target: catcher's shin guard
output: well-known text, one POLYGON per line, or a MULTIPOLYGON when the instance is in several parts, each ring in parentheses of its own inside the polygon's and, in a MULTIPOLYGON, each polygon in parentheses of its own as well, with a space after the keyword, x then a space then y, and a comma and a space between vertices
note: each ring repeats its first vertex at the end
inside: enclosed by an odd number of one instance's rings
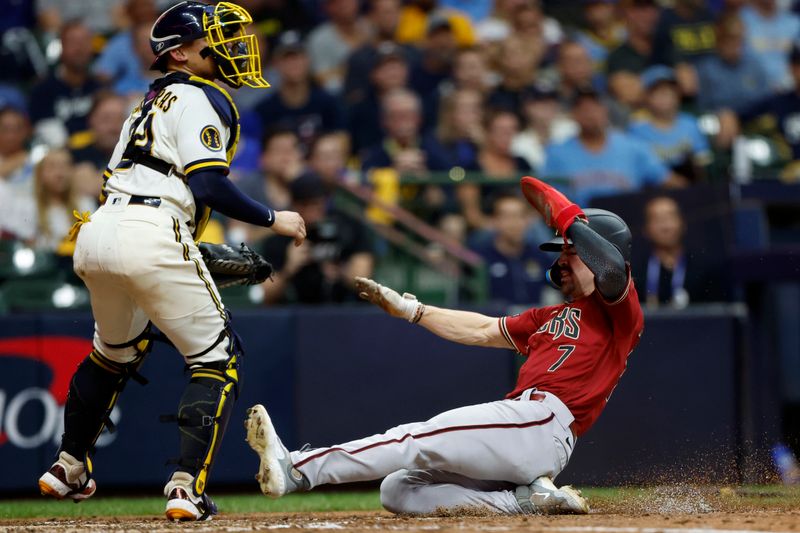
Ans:
POLYGON ((147 382, 137 373, 150 347, 149 340, 143 340, 136 345, 137 354, 131 362, 123 364, 109 359, 97 350, 93 350, 81 363, 72 378, 64 412, 64 431, 59 452, 64 451, 84 462, 87 471, 91 476, 92 466, 90 458, 94 445, 105 427, 111 432, 116 429, 110 419, 110 415, 121 392, 130 377, 143 384, 147 382))
POLYGON ((227 350, 230 355, 227 361, 199 364, 190 366, 191 378, 180 401, 177 418, 180 432, 180 457, 177 470, 186 472, 194 476, 193 491, 195 496, 202 496, 205 490, 209 473, 225 432, 239 390, 239 362, 242 354, 238 336, 228 327, 227 338, 227 350))

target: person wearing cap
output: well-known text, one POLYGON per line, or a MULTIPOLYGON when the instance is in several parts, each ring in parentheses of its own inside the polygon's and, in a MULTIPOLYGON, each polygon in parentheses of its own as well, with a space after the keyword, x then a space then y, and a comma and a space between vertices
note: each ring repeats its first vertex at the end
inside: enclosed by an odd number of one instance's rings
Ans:
POLYGON ((530 86, 523 94, 521 110, 525 126, 513 139, 511 149, 513 154, 526 159, 531 168, 540 169, 544 163, 545 155, 544 146, 551 142, 561 142, 577 134, 577 126, 570 116, 564 112, 555 89, 545 84, 530 86))
POLYGON ((645 70, 642 76, 642 82, 646 92, 645 101, 646 110, 644 116, 632 123, 628 130, 631 135, 649 145, 665 164, 677 174, 695 182, 700 181, 705 174, 704 169, 711 161, 711 154, 708 141, 699 128, 696 118, 679 110, 680 102, 680 95, 673 69, 662 65, 657 65, 645 70))
POLYGON ((316 173, 307 171, 292 182, 289 187, 292 198, 292 206, 306 221, 308 232, 306 240, 301 246, 295 246, 292 240, 275 234, 260 243, 258 247, 263 255, 269 258, 275 270, 271 280, 263 284, 266 304, 291 303, 318 304, 336 302, 357 301, 353 286, 355 276, 370 276, 373 270, 374 260, 370 238, 364 225, 331 207, 330 192, 323 181, 316 173))
POLYGON ((320 133, 344 129, 344 117, 337 99, 324 89, 312 82, 309 57, 299 33, 291 31, 283 33, 278 40, 274 53, 274 65, 280 76, 280 83, 277 91, 270 92, 255 108, 255 112, 259 117, 262 124, 276 124, 293 129, 306 146, 320 133))
POLYGON ((393 90, 407 87, 409 76, 409 68, 403 48, 391 42, 384 42, 377 46, 375 51, 376 55, 373 62, 369 78, 369 88, 363 100, 349 107, 347 121, 352 143, 353 152, 357 153, 361 150, 369 146, 382 136, 381 121, 380 114, 375 111, 379 109, 381 98, 393 90))
POLYGON ((408 63, 414 63, 418 60, 419 52, 417 48, 408 44, 400 44, 395 41, 400 14, 401 0, 371 0, 368 4, 368 9, 365 19, 370 25, 372 35, 371 39, 351 53, 348 59, 342 96, 347 105, 354 105, 362 101, 369 95, 370 75, 377 57, 379 48, 385 43, 399 46, 408 63))
POLYGON ((598 93, 591 89, 584 89, 577 92, 572 104, 572 115, 579 128, 579 134, 561 143, 550 143, 546 149, 545 164, 541 174, 547 178, 567 178, 581 204, 587 204, 590 199, 595 197, 636 191, 648 187, 656 187, 666 185, 680 185, 684 180, 669 170, 650 147, 626 133, 609 129, 608 109, 598 93))
POLYGON ((369 26, 359 15, 359 0, 323 0, 322 5, 327 16, 328 21, 316 27, 308 36, 308 48, 311 61, 311 68, 314 78, 322 87, 335 94, 339 94, 343 87, 348 56, 357 48, 367 41, 369 37, 369 26))
POLYGON ((761 61, 748 50, 745 44, 745 28, 739 17, 735 15, 721 17, 715 28, 716 38, 715 52, 697 61, 696 67, 699 89, 697 96, 697 108, 703 112, 715 112, 720 109, 747 105, 771 93, 768 81, 768 75, 761 61))

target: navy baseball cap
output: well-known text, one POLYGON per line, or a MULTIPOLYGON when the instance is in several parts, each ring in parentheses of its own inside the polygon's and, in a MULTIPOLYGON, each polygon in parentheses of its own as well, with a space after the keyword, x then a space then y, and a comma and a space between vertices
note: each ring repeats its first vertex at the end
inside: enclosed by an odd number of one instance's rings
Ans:
POLYGON ((289 190, 292 197, 293 201, 306 201, 325 197, 327 194, 327 190, 321 177, 316 173, 312 171, 306 171, 289 184, 289 190))
POLYGON ((274 54, 277 56, 281 56, 292 53, 305 53, 305 46, 303 42, 302 37, 299 32, 292 30, 283 33, 279 36, 275 45, 275 49, 274 54))
POLYGON ((392 60, 399 60, 405 62, 406 58, 404 51, 400 46, 392 42, 387 41, 379 44, 376 48, 375 62, 373 67, 381 65, 385 62, 392 60))
POLYGON ((647 68, 641 75, 642 86, 648 91, 658 84, 663 82, 676 83, 676 77, 673 69, 664 65, 657 65, 647 68))
POLYGON ((553 99, 558 99, 556 88, 549 84, 538 83, 530 86, 524 89, 522 93, 522 99, 526 101, 539 101, 553 99))

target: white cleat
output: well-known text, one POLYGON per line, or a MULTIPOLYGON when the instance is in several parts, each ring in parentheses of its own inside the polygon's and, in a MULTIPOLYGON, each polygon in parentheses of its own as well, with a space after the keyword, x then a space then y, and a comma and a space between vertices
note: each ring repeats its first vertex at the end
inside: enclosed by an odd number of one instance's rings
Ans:
POLYGON ((308 490, 310 485, 304 475, 294 468, 290 458, 288 449, 283 445, 277 434, 266 409, 262 405, 258 404, 248 409, 248 417, 245 423, 247 434, 246 439, 251 448, 259 455, 260 461, 259 469, 255 477, 259 483, 262 493, 271 498, 278 498, 288 493, 303 490, 308 490))
POLYGON ((558 489, 549 477, 543 476, 536 479, 530 485, 517 487, 516 492, 517 500, 524 511, 529 514, 589 514, 589 505, 586 499, 582 496, 580 491, 570 486, 564 486, 558 489))
POLYGON ((165 514, 166 518, 171 521, 204 521, 211 520, 212 516, 218 512, 216 506, 210 498, 206 495, 198 497, 193 494, 194 477, 185 472, 175 472, 163 490, 167 499, 165 514))
POLYGON ((89 498, 95 493, 96 489, 95 481, 89 477, 83 462, 78 460, 68 453, 62 451, 57 460, 46 473, 41 476, 38 482, 41 494, 53 497, 59 500, 66 498, 72 499, 77 503, 89 498))

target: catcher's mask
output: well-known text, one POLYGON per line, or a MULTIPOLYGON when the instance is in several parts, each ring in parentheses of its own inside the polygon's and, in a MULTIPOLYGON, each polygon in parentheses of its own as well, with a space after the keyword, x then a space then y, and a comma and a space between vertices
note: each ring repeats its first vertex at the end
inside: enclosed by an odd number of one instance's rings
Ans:
POLYGON ((219 77, 231 87, 238 88, 244 85, 255 88, 269 88, 269 83, 263 78, 261 70, 261 60, 256 37, 246 32, 246 26, 252 23, 252 16, 243 8, 229 2, 220 2, 215 5, 208 5, 193 1, 184 1, 167 10, 157 19, 152 28, 150 38, 151 47, 156 58, 150 69, 165 71, 169 51, 178 48, 184 43, 205 38, 209 46, 200 52, 203 57, 212 56, 216 63, 219 77))

